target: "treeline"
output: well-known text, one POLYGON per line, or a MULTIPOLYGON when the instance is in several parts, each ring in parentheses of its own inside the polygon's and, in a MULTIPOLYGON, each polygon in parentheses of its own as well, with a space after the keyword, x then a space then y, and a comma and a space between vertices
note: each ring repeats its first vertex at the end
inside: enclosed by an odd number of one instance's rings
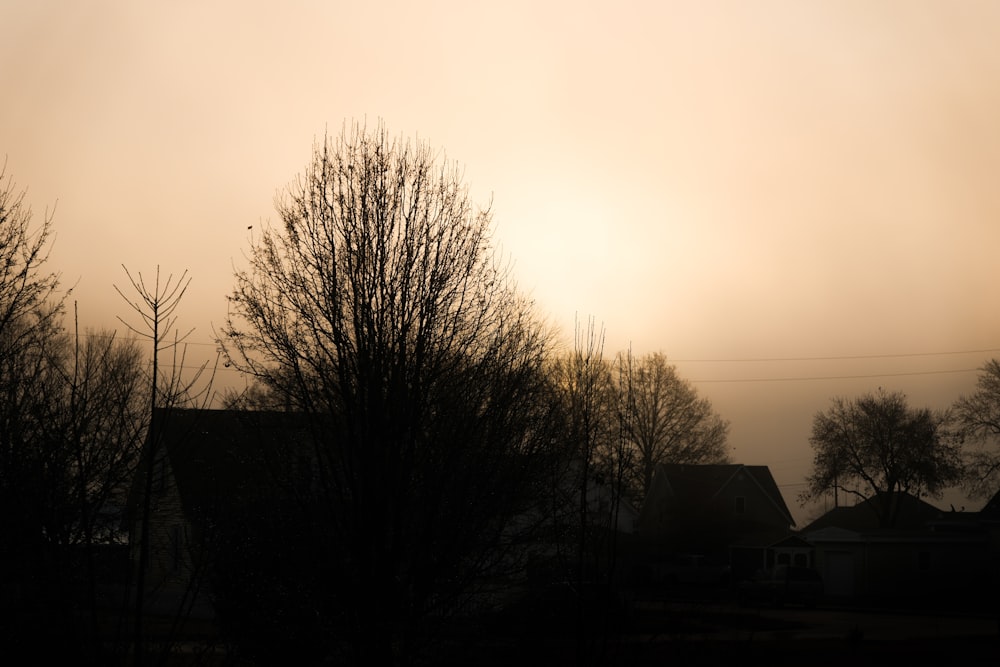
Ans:
MULTIPOLYGON (((253 608, 252 600, 276 602, 261 590, 257 559, 245 569, 241 587, 222 589, 245 600, 226 624, 232 649, 262 661, 261 644, 311 646, 302 659, 320 661, 335 654, 361 664, 400 664, 424 655, 430 626, 469 606, 482 585, 543 556, 547 567, 577 586, 610 582, 614 567, 613 523, 621 502, 640 503, 657 462, 724 462, 728 426, 661 355, 604 357, 602 336, 593 323, 582 325, 568 350, 520 292, 492 248, 492 215, 469 201, 457 167, 443 163, 432 149, 357 126, 317 145, 304 176, 288 187, 278 205, 282 225, 264 230, 249 250, 249 267, 237 273, 222 341, 227 361, 250 377, 254 390, 225 398, 228 407, 291 409, 312 424, 314 472, 307 526, 296 517, 298 547, 316 556, 307 599, 324 600, 316 624, 286 624, 276 614, 303 603, 281 579, 270 592, 287 596, 276 609, 253 608), (265 623, 240 628, 254 614, 265 623)), ((79 331, 57 273, 46 267, 53 218, 37 221, 13 179, 5 176, 0 187, 0 493, 4 510, 2 561, 4 632, 8 647, 96 664, 149 657, 141 617, 144 543, 141 499, 152 471, 142 457, 143 444, 156 441, 155 407, 185 404, 187 388, 147 359, 173 324, 170 308, 184 293, 145 287, 128 275, 139 298, 122 295, 144 325, 158 325, 151 347, 111 331, 79 331)), ((276 534, 260 531, 290 517, 257 513, 244 517, 244 540, 266 545, 276 534)), ((231 549, 211 554, 237 571, 231 549)))
MULTIPOLYGON (((471 203, 459 169, 427 146, 393 138, 381 127, 354 126, 317 144, 303 175, 286 188, 277 205, 281 223, 255 234, 244 268, 237 271, 220 340, 227 363, 245 374, 252 389, 225 397, 228 409, 295 413, 307 424, 309 451, 287 459, 310 470, 285 496, 263 487, 217 525, 213 541, 196 545, 206 561, 226 654, 247 664, 279 662, 293 646, 296 663, 413 664, 440 650, 450 620, 483 611, 515 574, 566 584, 573 597, 569 615, 579 662, 601 663, 608 649, 607 594, 620 575, 618 519, 624 506, 642 504, 657 464, 728 462, 728 425, 662 355, 604 354, 603 329, 592 321, 578 323, 572 342, 563 342, 521 292, 492 244, 492 213, 471 203)), ((149 527, 154 458, 142 445, 159 442, 155 408, 194 404, 190 385, 136 341, 110 332, 79 332, 47 259, 52 218, 37 222, 12 179, 0 177, 0 488, 4 540, 0 552, 5 641, 10 649, 104 665, 116 659, 138 663, 151 655, 143 608, 150 537, 136 526, 149 527)), ((842 402, 817 417, 813 440, 819 454, 809 493, 856 488, 868 471, 846 467, 843 455, 876 464, 882 450, 897 458, 923 424, 927 452, 949 444, 946 475, 888 479, 888 489, 933 491, 965 472, 954 438, 987 442, 995 435, 995 367, 988 367, 977 395, 956 405, 959 422, 914 416, 894 394, 854 405, 842 402), (882 434, 879 413, 900 428, 889 449, 852 449, 861 434, 882 434)), ((136 299, 122 294, 154 351, 165 341, 188 279, 148 285, 128 274, 136 299)), ((992 484, 996 458, 979 449, 981 481, 992 484)))
POLYGON ((568 584, 578 603, 575 614, 580 659, 594 659, 605 607, 588 614, 585 591, 607 590, 616 574, 615 524, 622 503, 641 500, 656 462, 670 460, 694 463, 726 460, 727 426, 661 356, 604 358, 602 331, 593 323, 582 323, 567 350, 517 287, 492 245, 492 214, 470 202, 458 167, 444 163, 430 147, 393 138, 380 126, 371 131, 357 125, 316 145, 307 170, 277 200, 281 225, 262 229, 249 253, 249 267, 237 273, 222 342, 228 363, 254 379, 256 390, 236 405, 290 409, 311 419, 314 472, 308 515, 324 517, 301 528, 321 557, 309 580, 323 611, 311 614, 326 629, 311 658, 334 654, 361 664, 399 664, 427 654, 429 641, 458 610, 480 609, 486 584, 508 581, 512 573, 545 570, 547 579, 568 584))
POLYGON ((46 269, 52 224, 51 216, 34 225, 31 209, 11 178, 0 172, 0 509, 0 578, 3 588, 3 644, 10 654, 33 655, 40 649, 72 658, 100 653, 97 645, 100 599, 99 581, 126 582, 129 570, 124 508, 147 422, 149 380, 144 354, 136 342, 118 336, 112 331, 80 332, 68 316, 66 298, 59 291, 59 275, 46 269))

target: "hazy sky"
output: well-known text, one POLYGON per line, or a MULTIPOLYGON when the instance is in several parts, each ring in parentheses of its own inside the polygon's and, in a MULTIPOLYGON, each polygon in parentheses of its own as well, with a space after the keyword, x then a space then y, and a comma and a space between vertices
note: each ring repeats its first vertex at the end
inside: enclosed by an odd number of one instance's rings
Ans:
MULTIPOLYGON (((385 123, 390 133, 425 140, 462 165, 476 201, 493 201, 497 241, 542 312, 571 336, 575 318, 593 317, 607 328, 606 353, 663 351, 729 421, 737 462, 769 465, 797 518, 806 515, 794 499, 812 460, 808 440, 812 416, 837 395, 852 397, 879 387, 906 392, 914 406, 942 408, 974 388, 976 367, 1000 352, 996 257, 1000 243, 1000 2, 939 1, 571 2, 72 2, 4 0, 0 9, 0 152, 39 217, 55 207, 56 244, 51 258, 88 326, 122 328, 114 317, 129 312, 112 287, 128 285, 121 264, 146 275, 188 272, 193 280, 178 316, 202 355, 212 353, 213 328, 222 324, 233 272, 250 240, 247 227, 275 219, 274 195, 304 169, 314 140, 355 120, 385 123)), ((238 379, 224 368, 219 383, 238 379)))

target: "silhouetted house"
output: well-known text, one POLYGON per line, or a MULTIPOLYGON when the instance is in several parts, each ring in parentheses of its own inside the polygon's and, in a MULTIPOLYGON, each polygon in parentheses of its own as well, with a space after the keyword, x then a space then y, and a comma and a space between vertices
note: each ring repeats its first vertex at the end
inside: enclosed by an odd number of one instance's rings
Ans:
POLYGON ((968 604, 992 585, 993 560, 990 551, 990 531, 979 512, 945 512, 914 496, 900 493, 893 501, 899 504, 895 525, 891 528, 881 527, 878 514, 868 500, 852 506, 834 508, 804 528, 800 536, 815 548, 815 566, 823 575, 827 597, 861 599, 873 602, 917 604, 938 603, 968 604))
POLYGON ((639 511, 621 492, 621 488, 608 482, 602 473, 591 471, 584 487, 582 467, 578 461, 560 461, 555 463, 550 482, 541 493, 544 497, 533 502, 528 511, 515 518, 514 525, 519 526, 541 525, 543 537, 539 546, 559 540, 559 535, 567 530, 574 530, 579 527, 584 506, 582 495, 586 494, 585 512, 587 524, 593 528, 612 529, 621 534, 628 535, 636 533, 639 525, 639 511))
MULTIPOLYGON (((305 415, 283 412, 211 410, 159 411, 156 445, 147 441, 140 469, 145 471, 153 451, 149 562, 145 588, 149 610, 171 613, 193 600, 195 612, 208 617, 221 608, 219 597, 235 600, 249 591, 257 595, 296 585, 311 588, 304 578, 335 566, 334 558, 319 554, 317 544, 332 554, 341 553, 328 543, 330 515, 316 516, 330 506, 316 501, 319 484, 309 420, 305 415)), ((506 571, 514 578, 525 576, 521 565, 531 554, 549 558, 561 548, 562 529, 574 526, 580 505, 578 486, 559 486, 552 498, 533 499, 532 509, 510 522, 507 540, 513 545, 502 555, 504 578, 482 583, 483 590, 512 585, 506 571)), ((606 531, 610 526, 622 533, 633 533, 639 514, 626 500, 615 497, 606 483, 595 477, 588 485, 589 523, 606 531)), ((143 474, 136 478, 130 498, 132 551, 137 550, 142 530, 143 474)), ((486 600, 495 594, 492 590, 480 597, 486 600)))
MULTIPOLYGON (((526 578, 531 585, 546 585, 556 582, 562 583, 579 575, 577 569, 581 537, 585 541, 586 560, 599 572, 589 572, 587 576, 596 578, 608 574, 609 563, 604 559, 613 554, 619 562, 627 556, 639 524, 639 512, 631 502, 621 494, 621 488, 608 482, 602 473, 591 471, 584 486, 582 465, 577 461, 556 463, 550 485, 544 489, 542 498, 532 504, 529 510, 516 517, 512 523, 513 531, 534 535, 525 548, 526 578)), ((622 568, 618 568, 614 575, 620 576, 622 568)))
POLYGON ((994 592, 1000 593, 1000 490, 984 505, 977 516, 979 524, 989 537, 990 567, 990 584, 994 592))
MULTIPOLYGON (((596 527, 612 528, 620 534, 632 534, 638 531, 640 513, 635 507, 622 493, 621 487, 609 482, 603 473, 592 471, 586 483, 586 499, 588 523, 596 527)), ((563 519, 575 524, 580 520, 582 486, 581 481, 581 467, 577 461, 569 465, 558 483, 556 491, 556 502, 561 506, 563 519)))
POLYGON ((750 576, 757 569, 769 566, 777 559, 808 551, 808 546, 791 539, 794 521, 768 467, 736 464, 697 465, 660 464, 656 469, 639 518, 639 532, 651 551, 663 554, 697 553, 714 562, 724 562, 731 566, 734 579, 750 576))
MULTIPOLYGON (((812 531, 831 526, 858 531, 874 530, 881 527, 880 513, 876 511, 874 499, 852 505, 835 507, 803 528, 802 532, 812 531)), ((891 527, 899 529, 919 529, 924 527, 926 523, 938 517, 942 513, 938 508, 908 493, 896 493, 891 499, 894 509, 894 520, 891 527)))
MULTIPOLYGON (((179 608, 190 606, 193 614, 209 615, 210 573, 222 527, 232 527, 258 511, 269 516, 277 504, 287 502, 310 475, 309 438, 304 419, 291 413, 218 410, 174 409, 156 412, 156 434, 147 439, 139 470, 130 495, 131 546, 137 552, 141 541, 146 470, 153 454, 148 564, 145 579, 147 607, 152 613, 176 613, 179 608)), ((133 553, 133 562, 138 563, 138 555, 133 553)))

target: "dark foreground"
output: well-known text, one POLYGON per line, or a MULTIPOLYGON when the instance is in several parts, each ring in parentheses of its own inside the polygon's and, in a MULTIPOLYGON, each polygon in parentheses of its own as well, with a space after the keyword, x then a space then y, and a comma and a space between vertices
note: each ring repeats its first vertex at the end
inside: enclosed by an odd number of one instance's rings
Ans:
POLYGON ((557 628, 545 623, 531 623, 531 614, 519 620, 509 619, 488 630, 477 645, 470 645, 468 652, 457 651, 442 664, 515 665, 740 665, 806 665, 810 667, 886 665, 996 665, 1000 659, 1000 627, 995 616, 982 613, 858 609, 838 607, 745 609, 730 603, 706 604, 671 604, 635 608, 628 618, 611 619, 603 632, 599 626, 582 633, 573 633, 569 623, 557 628))
POLYGON ((1000 643, 992 639, 980 638, 960 639, 900 640, 880 640, 859 642, 814 639, 767 642, 700 640, 670 640, 639 644, 623 644, 609 647, 604 652, 585 652, 581 660, 574 646, 528 652, 493 649, 461 660, 452 660, 440 663, 446 665, 625 665, 716 666, 720 665, 761 666, 860 667, 894 665, 947 665, 996 666, 1000 653, 1000 643))
MULTIPOLYGON (((822 605, 812 610, 800 607, 741 607, 731 600, 646 601, 632 603, 625 612, 579 614, 576 608, 542 605, 517 606, 492 616, 449 625, 449 630, 432 642, 416 664, 448 666, 471 665, 512 667, 574 665, 782 666, 789 665, 855 667, 891 665, 996 665, 1000 659, 1000 625, 996 614, 982 610, 959 612, 926 607, 920 610, 901 608, 885 609, 822 605)), ((173 665, 241 665, 267 664, 235 656, 220 640, 209 620, 190 626, 184 637, 163 652, 154 650, 146 664, 173 665)), ((111 649, 102 664, 129 664, 131 660, 111 649)), ((155 636, 168 630, 151 622, 147 627, 155 636)), ((271 656, 288 654, 279 647, 271 647, 271 656)))

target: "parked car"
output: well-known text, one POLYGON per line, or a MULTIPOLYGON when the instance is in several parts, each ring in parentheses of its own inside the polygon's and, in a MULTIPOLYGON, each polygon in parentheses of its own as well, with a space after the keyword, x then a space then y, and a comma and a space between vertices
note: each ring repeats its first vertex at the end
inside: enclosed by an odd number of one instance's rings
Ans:
POLYGON ((802 604, 808 607, 815 606, 825 593, 822 578, 818 571, 810 568, 785 565, 779 565, 773 568, 758 571, 751 580, 741 582, 738 589, 740 604, 771 604, 775 606, 781 606, 787 603, 802 604))

